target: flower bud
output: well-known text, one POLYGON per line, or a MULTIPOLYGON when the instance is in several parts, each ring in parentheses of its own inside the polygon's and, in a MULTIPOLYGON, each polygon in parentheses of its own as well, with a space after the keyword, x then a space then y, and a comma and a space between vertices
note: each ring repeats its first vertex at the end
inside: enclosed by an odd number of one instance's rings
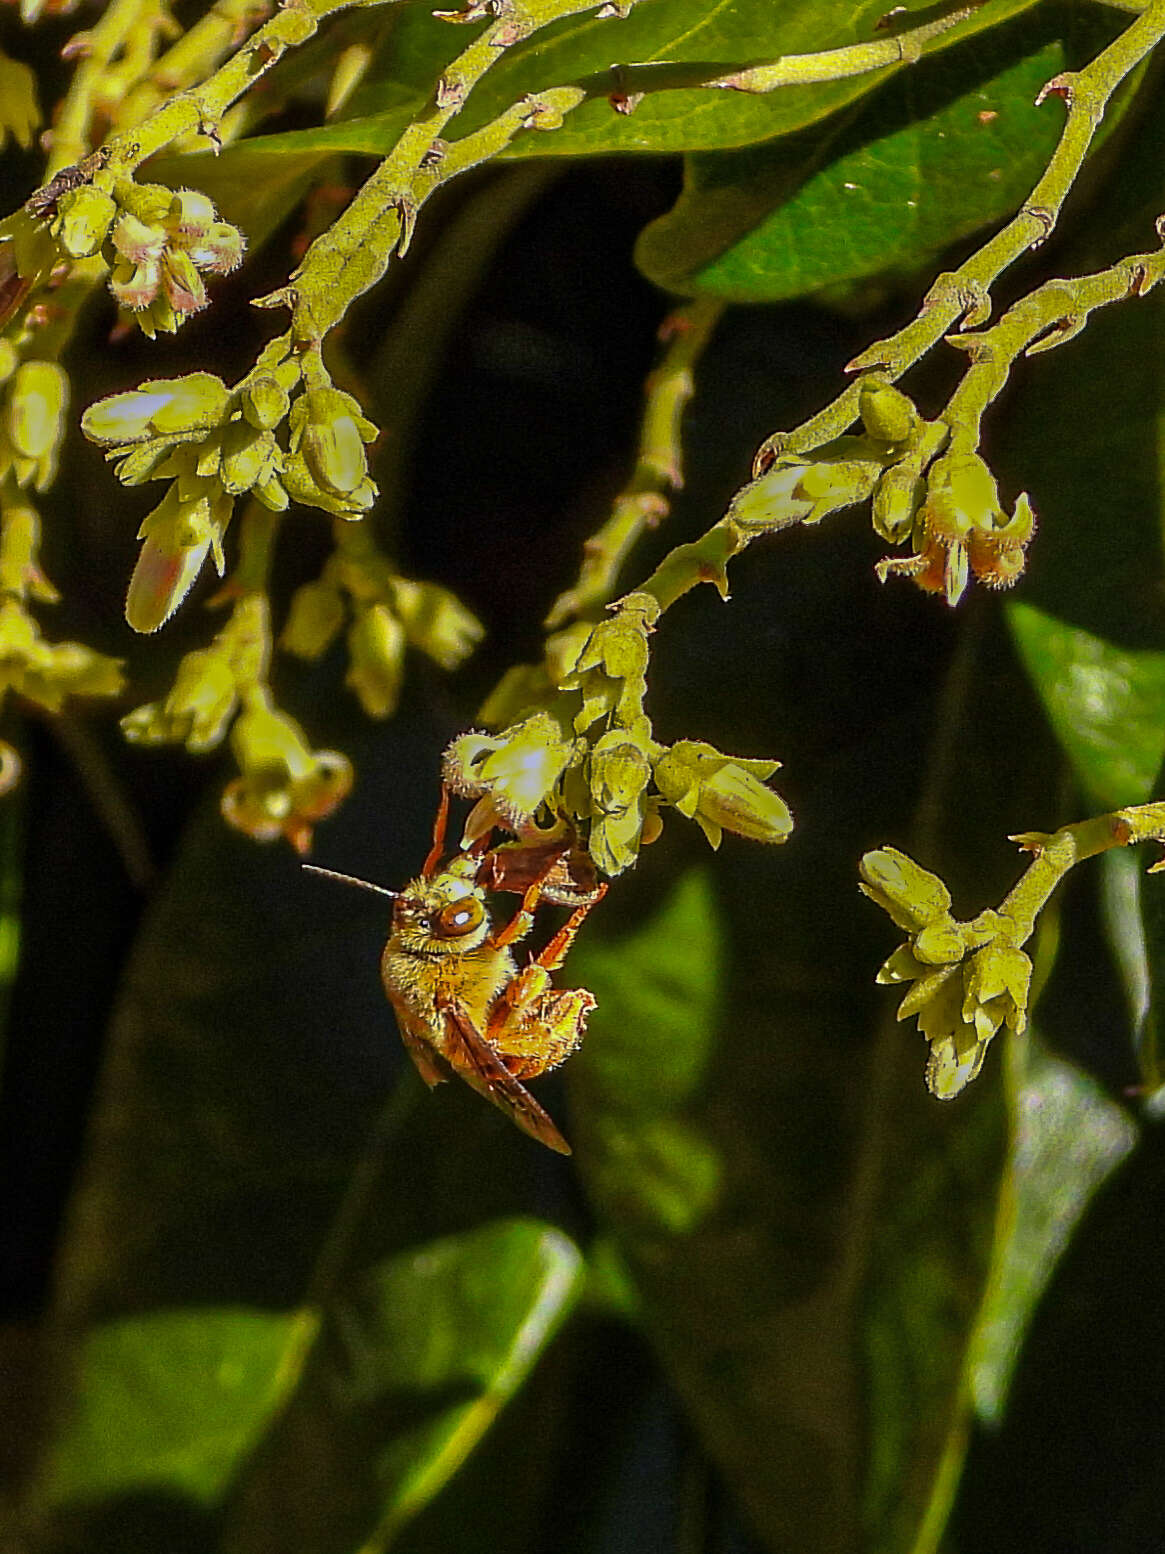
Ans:
POLYGON ((390 582, 393 607, 404 628, 410 642, 447 670, 456 669, 473 650, 483 634, 481 625, 450 591, 434 584, 394 578, 390 582))
POLYGON ((915 932, 950 913, 951 895, 941 879, 923 868, 907 855, 892 846, 868 852, 861 860, 862 891, 886 911, 897 926, 909 932, 915 932))
POLYGON ((360 611, 348 633, 350 666, 344 682, 357 694, 366 715, 380 719, 388 718, 396 709, 403 679, 406 638, 403 625, 386 605, 379 603, 360 611))
POLYGON ((357 400, 333 388, 308 389, 295 402, 290 411, 291 447, 293 452, 301 453, 313 478, 320 487, 334 497, 352 499, 357 490, 367 482, 367 465, 364 445, 373 441, 378 434, 375 425, 362 416, 357 400))
POLYGON ((124 212, 113 226, 108 238, 115 252, 133 266, 156 264, 166 247, 166 233, 161 227, 148 224, 129 212, 124 212))
POLYGON ((765 782, 780 765, 774 761, 755 761, 725 756, 707 743, 683 740, 664 752, 655 761, 654 772, 656 785, 663 797, 681 813, 697 821, 713 848, 718 847, 724 830, 766 843, 782 843, 793 829, 792 817, 783 800, 765 782))
POLYGON ((173 194, 164 222, 166 232, 184 248, 191 248, 194 239, 201 237, 217 219, 217 212, 212 201, 201 191, 182 189, 173 194))
POLYGON ((274 377, 261 374, 253 377, 247 382, 240 394, 240 403, 245 419, 258 430, 274 430, 287 416, 289 405, 289 397, 286 391, 274 377))
POLYGON ((257 484, 264 483, 282 467, 282 455, 271 432, 258 432, 244 419, 229 424, 223 435, 219 475, 225 489, 233 494, 242 494, 257 484))
POLYGON ((245 254, 246 242, 242 232, 230 223, 220 221, 212 224, 202 237, 189 250, 190 258, 199 269, 218 275, 230 273, 240 265, 245 254))
POLYGON ((345 607, 338 591, 325 582, 310 582, 299 587, 292 596, 288 618, 280 637, 280 644, 284 650, 307 660, 315 660, 325 652, 342 628, 345 618, 345 607))
POLYGON ((53 236, 68 257, 79 260, 95 255, 105 242, 112 222, 117 213, 116 203, 108 193, 88 184, 63 194, 57 202, 57 214, 52 225, 53 236))
POLYGON ((862 380, 859 395, 859 412, 864 427, 869 436, 893 444, 903 444, 911 440, 922 426, 921 418, 910 398, 875 373, 862 380))
POLYGON ((597 868, 608 875, 616 875, 632 865, 637 856, 647 808, 647 786, 651 776, 651 763, 648 755, 639 742, 629 739, 619 730, 612 730, 597 741, 590 754, 588 769, 592 820, 588 842, 588 851, 597 868))
POLYGON ((188 315, 199 311, 207 305, 208 297, 204 283, 190 255, 181 249, 167 248, 161 257, 161 281, 165 296, 177 315, 188 315))
POLYGON ((152 436, 174 436, 207 431, 223 423, 229 411, 231 396, 220 378, 205 372, 195 372, 176 379, 146 380, 134 391, 108 396, 90 406, 82 416, 81 425, 84 436, 100 445, 131 444, 143 441, 152 436))
POLYGON ((55 475, 57 456, 65 428, 65 417, 69 396, 69 379, 58 363, 44 361, 25 361, 17 370, 8 387, 5 421, 8 439, 12 450, 17 483, 22 487, 34 483, 37 490, 45 490, 55 475))
POLYGON ((891 544, 902 544, 911 534, 917 513, 925 497, 926 486, 917 469, 907 462, 890 466, 882 473, 874 492, 872 502, 872 523, 875 531, 891 544))
POLYGON ((212 549, 221 572, 222 534, 231 515, 234 500, 214 482, 205 482, 200 494, 183 498, 174 483, 156 508, 144 520, 138 535, 144 542, 131 580, 126 603, 126 620, 135 631, 149 633, 158 630, 182 602, 212 549))

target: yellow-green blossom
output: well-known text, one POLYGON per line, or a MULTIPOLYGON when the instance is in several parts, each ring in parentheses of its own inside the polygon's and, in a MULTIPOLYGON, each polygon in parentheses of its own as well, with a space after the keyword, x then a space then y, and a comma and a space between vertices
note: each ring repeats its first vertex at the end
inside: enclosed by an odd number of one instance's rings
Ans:
POLYGON ((71 695, 108 696, 117 694, 124 685, 121 662, 73 641, 50 643, 43 638, 36 623, 18 599, 8 598, 0 601, 0 693, 10 690, 53 712, 58 712, 71 695))
POLYGON ((353 773, 347 758, 337 751, 312 751, 301 728, 293 719, 260 701, 242 712, 231 729, 231 744, 242 774, 225 789, 220 807, 226 821, 257 841, 268 842, 284 836, 301 855, 310 850, 314 825, 332 813, 351 789, 353 773))
POLYGON ((34 133, 42 120, 37 98, 35 74, 29 66, 10 57, 0 49, 0 152, 4 147, 6 139, 9 134, 21 148, 27 150, 31 146, 34 133))
POLYGON ((612 610, 610 618, 594 626, 559 682, 561 688, 581 691, 583 703, 573 722, 577 733, 584 733, 601 719, 626 728, 642 715, 649 653, 647 640, 660 614, 660 604, 648 594, 636 593, 624 597, 612 610))
POLYGON ((403 624, 385 604, 378 603, 358 611, 348 634, 349 668, 344 681, 357 695, 366 714, 377 719, 387 718, 396 710, 403 680, 406 639, 403 624))
POLYGON ((542 711, 496 736, 472 732, 455 739, 444 754, 443 778, 456 793, 479 798, 488 797, 511 826, 527 823, 550 797, 575 754, 576 743, 553 716, 542 711))
POLYGON ((718 847, 724 830, 770 844, 785 841, 794 825, 786 803, 766 783, 781 763, 726 756, 705 742, 681 740, 657 757, 654 767, 655 783, 664 799, 684 815, 697 821, 712 847, 718 847))
POLYGON ((927 1084, 936 1097, 947 1100, 957 1096, 979 1072, 990 1040, 1004 1027, 1016 1033, 1024 1031, 1032 968, 1030 960, 1019 944, 1030 930, 1003 912, 987 911, 964 923, 950 915, 951 896, 942 881, 896 849, 884 848, 866 855, 861 862, 862 891, 881 906, 911 937, 888 958, 877 975, 880 984, 909 984, 896 1012, 899 1021, 914 1016, 931 1049, 926 1072, 927 1084))
POLYGON ((28 359, 20 364, 6 382, 3 392, 3 413, 0 425, 0 478, 11 471, 18 486, 45 490, 55 477, 59 449, 64 435, 69 395, 69 380, 63 369, 55 362, 28 359))
POLYGON ((615 729, 602 736, 591 749, 587 770, 590 799, 591 821, 587 838, 587 850, 596 867, 610 876, 618 875, 635 862, 648 812, 648 786, 652 773, 650 755, 641 742, 627 735, 623 730, 615 729))

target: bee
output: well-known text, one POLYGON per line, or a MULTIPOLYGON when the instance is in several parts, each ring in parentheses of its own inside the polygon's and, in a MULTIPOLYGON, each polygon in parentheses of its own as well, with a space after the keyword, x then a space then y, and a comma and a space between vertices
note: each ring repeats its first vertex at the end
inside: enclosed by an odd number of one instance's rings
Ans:
POLYGON ((512 848, 500 866, 490 851, 464 851, 441 864, 449 794, 443 791, 432 848, 419 875, 398 892, 307 864, 310 871, 394 898, 390 933, 381 958, 381 978, 405 1047, 424 1081, 431 1089, 453 1072, 510 1117, 529 1136, 563 1155, 572 1151, 552 1119, 521 1082, 555 1068, 579 1046, 595 1000, 587 989, 555 989, 551 975, 561 966, 586 915, 607 890, 596 881, 565 924, 527 964, 519 969, 512 948, 530 933, 544 882, 561 862, 561 850, 536 859, 534 866, 518 862, 512 848), (520 906, 506 924, 494 927, 487 902, 487 888, 506 888, 506 878, 523 881, 520 906))

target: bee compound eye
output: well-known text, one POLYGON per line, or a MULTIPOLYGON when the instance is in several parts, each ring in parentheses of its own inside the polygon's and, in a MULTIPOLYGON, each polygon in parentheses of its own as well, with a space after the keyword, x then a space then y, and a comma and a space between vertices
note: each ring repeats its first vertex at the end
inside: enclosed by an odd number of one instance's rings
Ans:
POLYGON ((434 924, 434 929, 441 937, 452 938, 463 936, 474 931, 482 923, 485 914, 483 904, 473 896, 448 904, 438 914, 434 924))

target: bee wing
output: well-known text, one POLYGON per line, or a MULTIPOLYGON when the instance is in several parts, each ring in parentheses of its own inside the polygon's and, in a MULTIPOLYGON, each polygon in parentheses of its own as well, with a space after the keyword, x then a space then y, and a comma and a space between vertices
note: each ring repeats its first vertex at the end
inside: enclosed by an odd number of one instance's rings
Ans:
POLYGON ((425 1083, 430 1089, 443 1082, 448 1077, 438 1064, 430 1045, 397 1010, 397 1023, 404 1046, 425 1083))
POLYGON ((476 1090, 509 1116, 516 1125, 534 1139, 560 1154, 569 1155, 572 1151, 549 1115, 526 1089, 508 1070, 460 1004, 452 1002, 441 1006, 450 1042, 449 1061, 456 1071, 476 1090))

